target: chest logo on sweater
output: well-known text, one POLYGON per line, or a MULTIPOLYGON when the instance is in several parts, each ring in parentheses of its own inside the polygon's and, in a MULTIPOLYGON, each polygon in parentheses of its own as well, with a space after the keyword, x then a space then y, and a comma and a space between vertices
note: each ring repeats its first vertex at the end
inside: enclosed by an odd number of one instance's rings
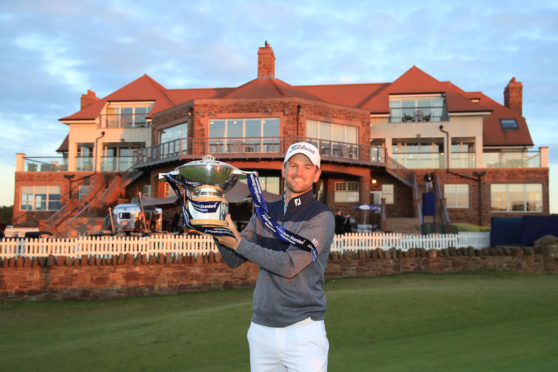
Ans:
POLYGON ((301 201, 300 198, 296 198, 295 201, 295 206, 299 206, 301 205, 301 201))

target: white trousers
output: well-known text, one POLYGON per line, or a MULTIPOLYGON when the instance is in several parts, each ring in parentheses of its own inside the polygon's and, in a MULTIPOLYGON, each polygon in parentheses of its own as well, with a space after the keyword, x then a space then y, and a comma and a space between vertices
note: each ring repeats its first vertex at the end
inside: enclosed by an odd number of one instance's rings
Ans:
POLYGON ((247 336, 250 350, 250 363, 252 372, 327 372, 327 367, 329 344, 326 333, 324 321, 313 321, 309 318, 287 327, 279 328, 267 327, 251 323, 247 336))

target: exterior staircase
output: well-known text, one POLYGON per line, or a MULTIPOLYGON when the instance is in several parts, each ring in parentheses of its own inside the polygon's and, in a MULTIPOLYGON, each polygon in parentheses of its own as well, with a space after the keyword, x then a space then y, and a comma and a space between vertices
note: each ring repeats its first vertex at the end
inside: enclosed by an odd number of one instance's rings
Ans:
POLYGON ((121 174, 112 174, 114 175, 99 174, 92 177, 90 192, 79 202, 76 200, 70 200, 56 213, 48 219, 40 222, 40 229, 51 232, 55 236, 65 237, 78 234, 84 234, 101 230, 102 222, 109 211, 105 211, 109 205, 119 201, 126 187, 137 178, 141 176, 142 172, 131 169, 121 174))

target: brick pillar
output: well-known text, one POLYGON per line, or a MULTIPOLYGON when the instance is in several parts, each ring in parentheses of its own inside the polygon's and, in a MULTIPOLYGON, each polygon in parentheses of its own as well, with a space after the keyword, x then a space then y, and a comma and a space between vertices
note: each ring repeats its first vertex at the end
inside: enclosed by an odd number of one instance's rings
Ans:
POLYGON ((21 172, 25 171, 25 155, 27 154, 21 153, 16 153, 16 172, 21 172))
POLYGON ((520 115, 522 115, 522 83, 517 81, 514 76, 510 81, 506 87, 504 91, 504 105, 514 111, 520 115))
POLYGON ((275 58, 273 50, 266 41, 264 47, 260 47, 258 53, 258 78, 275 78, 275 58))

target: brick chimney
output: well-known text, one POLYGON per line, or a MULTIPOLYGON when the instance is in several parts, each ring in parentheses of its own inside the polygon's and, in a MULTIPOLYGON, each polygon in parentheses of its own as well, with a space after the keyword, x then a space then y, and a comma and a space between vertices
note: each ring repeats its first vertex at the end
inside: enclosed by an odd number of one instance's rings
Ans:
POLYGON ((504 91, 504 105, 517 113, 522 116, 522 83, 518 81, 517 82, 514 76, 510 81, 506 87, 504 91))
POLYGON ((83 109, 86 107, 99 100, 99 99, 94 91, 89 90, 88 89, 87 94, 82 94, 81 97, 81 109, 83 109))
POLYGON ((260 47, 258 53, 258 78, 275 78, 275 58, 273 50, 266 41, 264 47, 260 47))

